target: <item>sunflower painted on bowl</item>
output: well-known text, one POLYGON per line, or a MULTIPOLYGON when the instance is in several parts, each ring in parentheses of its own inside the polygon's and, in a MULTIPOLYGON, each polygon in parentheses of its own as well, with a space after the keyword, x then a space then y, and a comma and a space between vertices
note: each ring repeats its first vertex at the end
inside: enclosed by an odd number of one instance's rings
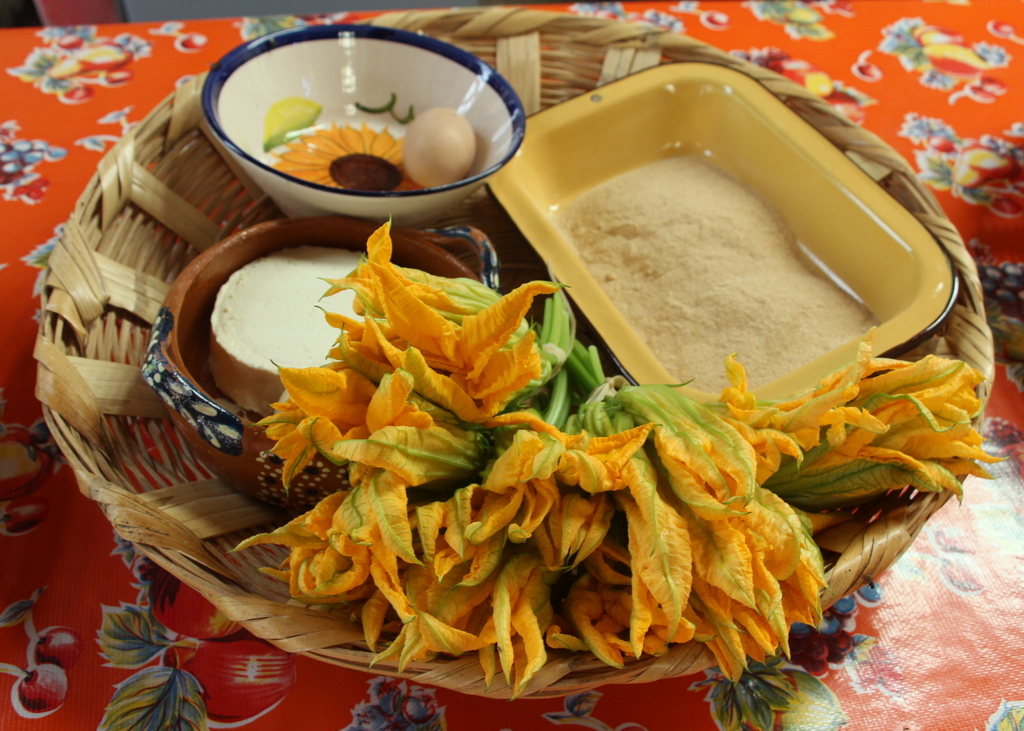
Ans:
POLYGON ((403 164, 403 131, 393 133, 387 125, 378 130, 364 122, 358 125, 330 123, 317 125, 321 105, 303 98, 289 97, 276 103, 267 114, 264 148, 274 159, 273 168, 289 175, 323 186, 370 191, 391 191, 416 190, 423 187, 410 177, 403 164))

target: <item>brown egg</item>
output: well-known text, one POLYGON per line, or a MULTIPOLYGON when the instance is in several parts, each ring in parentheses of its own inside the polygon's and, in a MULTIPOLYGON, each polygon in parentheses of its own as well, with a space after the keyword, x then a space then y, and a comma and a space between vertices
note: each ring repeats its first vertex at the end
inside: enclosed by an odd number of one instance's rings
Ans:
POLYGON ((403 143, 403 161, 406 171, 413 181, 424 187, 435 187, 453 183, 464 178, 472 165, 476 150, 476 142, 473 128, 465 118, 453 109, 439 107, 430 109, 417 115, 408 126, 403 143))

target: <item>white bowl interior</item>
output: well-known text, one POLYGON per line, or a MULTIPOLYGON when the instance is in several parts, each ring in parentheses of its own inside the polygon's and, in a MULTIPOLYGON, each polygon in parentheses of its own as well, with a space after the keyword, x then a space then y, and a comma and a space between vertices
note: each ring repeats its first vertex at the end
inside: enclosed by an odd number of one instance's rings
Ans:
POLYGON ((471 123, 476 136, 476 155, 467 178, 500 163, 509 150, 513 136, 512 119, 503 100, 487 81, 454 60, 422 48, 398 42, 342 34, 337 38, 313 40, 278 47, 245 62, 224 82, 215 108, 223 131, 238 147, 260 162, 271 166, 277 158, 263 151, 264 121, 272 104, 287 97, 304 97, 323 106, 315 125, 348 124, 357 128, 364 123, 378 132, 387 127, 394 137, 404 136, 404 126, 387 113, 368 113, 357 109, 356 103, 375 108, 387 103, 392 93, 396 94, 395 113, 402 118, 411 104, 418 113, 437 106, 455 109, 471 123))

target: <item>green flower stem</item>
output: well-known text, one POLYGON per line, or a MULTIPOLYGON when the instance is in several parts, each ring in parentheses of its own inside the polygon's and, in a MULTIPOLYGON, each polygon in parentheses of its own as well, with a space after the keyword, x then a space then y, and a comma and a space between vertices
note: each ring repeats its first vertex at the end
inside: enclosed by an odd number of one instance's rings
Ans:
POLYGON ((536 342, 544 360, 546 372, 541 378, 542 383, 551 379, 555 373, 563 367, 573 342, 573 323, 567 300, 562 292, 557 292, 545 301, 543 317, 537 336, 536 342))
POLYGON ((547 408, 542 419, 562 431, 569 414, 571 402, 570 397, 570 381, 568 369, 563 368, 552 380, 551 396, 547 408))
POLYGON ((554 306, 554 297, 544 300, 544 310, 542 324, 540 332, 538 336, 538 341, 541 345, 550 342, 550 337, 554 322, 554 316, 553 312, 554 306))
POLYGON ((589 345, 588 351, 590 366, 594 375, 599 383, 605 380, 605 376, 601 362, 599 351, 595 345, 589 345))
POLYGON ((596 369, 594 363, 597 349, 592 346, 593 352, 589 351, 578 341, 574 341, 569 357, 566 364, 572 376, 573 381, 584 394, 591 394, 604 380, 604 375, 600 367, 600 362, 598 357, 596 369))

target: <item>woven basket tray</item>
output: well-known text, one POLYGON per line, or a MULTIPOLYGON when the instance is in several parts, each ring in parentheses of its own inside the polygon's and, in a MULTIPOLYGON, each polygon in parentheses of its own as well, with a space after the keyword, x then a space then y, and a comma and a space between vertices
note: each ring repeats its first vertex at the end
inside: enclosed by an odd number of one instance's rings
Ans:
MULTIPOLYGON (((367 670, 373 655, 365 649, 361 630, 343 616, 317 611, 290 600, 284 585, 257 572, 257 567, 277 564, 283 554, 274 546, 227 554, 244 537, 279 526, 287 518, 276 509, 229 490, 191 456, 171 427, 162 402, 142 380, 139 372, 149 329, 170 282, 196 253, 241 228, 282 215, 263 193, 217 149, 202 120, 199 77, 180 87, 102 158, 52 253, 42 302, 43 314, 35 355, 38 362, 37 392, 51 430, 74 469, 83 493, 98 503, 118 534, 210 599, 228 616, 281 648, 354 669, 367 670)), ((728 66, 756 79, 844 152, 925 225, 952 256, 962 282, 960 298, 945 330, 909 357, 932 352, 962 359, 990 378, 993 371, 993 350, 975 266, 956 230, 904 160, 877 137, 857 127, 795 83, 694 40, 641 25, 519 8, 491 8, 447 11, 409 11, 380 16, 371 22, 426 33, 464 48, 492 64, 516 88, 529 114, 618 78, 664 62, 702 62, 728 66)), ((829 565, 825 606, 877 576, 893 563, 950 495, 903 491, 860 510, 861 520, 819 539, 829 565)), ((711 654, 699 642, 673 646, 667 655, 635 661, 618 671, 586 655, 553 654, 547 666, 531 682, 523 695, 535 697, 563 695, 603 684, 645 682, 697 672, 715 663, 711 654)), ((469 223, 487 232, 499 252, 506 288, 545 274, 534 254, 501 210, 481 191, 441 224, 469 223)), ((499 675, 488 691, 475 656, 413 664, 402 674, 413 680, 469 693, 507 699, 511 691, 499 675)), ((373 673, 398 674, 395 665, 375 664, 373 673)))

